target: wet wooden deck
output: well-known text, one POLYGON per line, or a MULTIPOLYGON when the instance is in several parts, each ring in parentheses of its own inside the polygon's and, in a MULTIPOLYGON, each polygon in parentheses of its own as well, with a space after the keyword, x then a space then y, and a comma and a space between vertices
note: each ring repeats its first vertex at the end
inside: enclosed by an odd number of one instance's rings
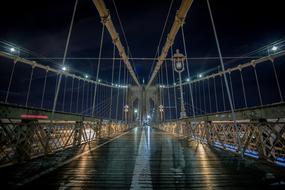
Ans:
MULTIPOLYGON (((268 166, 249 160, 242 160, 228 153, 216 149, 210 148, 204 145, 177 138, 160 131, 146 127, 147 128, 136 128, 128 132, 122 136, 78 158, 74 159, 62 166, 50 171, 48 169, 44 170, 41 176, 37 176, 37 173, 33 173, 23 176, 22 181, 18 182, 18 186, 12 186, 22 189, 285 189, 284 182, 285 170, 273 168, 271 171, 268 166)), ((10 183, 10 188, 13 182, 9 181, 9 175, 13 175, 19 167, 0 169, 0 176, 4 183, 10 183)), ((22 175, 18 171, 17 175, 22 175)), ((17 177, 21 180, 21 176, 17 177)))

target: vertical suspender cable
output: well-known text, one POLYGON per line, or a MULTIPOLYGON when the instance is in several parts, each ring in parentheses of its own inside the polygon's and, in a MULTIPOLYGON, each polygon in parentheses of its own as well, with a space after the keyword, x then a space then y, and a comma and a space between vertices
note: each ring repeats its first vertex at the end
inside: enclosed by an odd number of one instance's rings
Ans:
POLYGON ((72 107, 73 99, 73 95, 74 81, 74 77, 72 77, 72 82, 71 91, 71 95, 70 108, 70 112, 72 112, 72 107))
POLYGON ((212 108, 211 97, 210 84, 210 78, 208 78, 208 93, 209 103, 209 107, 210 111, 209 109, 210 113, 209 111, 210 114, 212 112, 212 108))
POLYGON ((201 93, 201 83, 200 85, 201 81, 198 81, 197 86, 198 84, 198 90, 199 104, 199 109, 200 115, 204 114, 202 112, 202 106, 201 93))
POLYGON ((223 111, 227 111, 226 110, 225 98, 224 93, 223 80, 222 75, 220 75, 221 88, 222 92, 223 108, 224 108, 223 111))
POLYGON ((256 67, 257 66, 253 65, 255 77, 257 86, 258 92, 259 97, 260 105, 263 105, 263 101, 262 100, 260 88, 259 81, 256 69, 256 67))
POLYGON ((121 108, 122 112, 122 120, 123 122, 125 118, 124 117, 125 113, 124 115, 124 107, 126 103, 125 102, 125 98, 126 88, 125 90, 126 82, 126 74, 127 70, 125 69, 127 69, 124 65, 123 63, 124 76, 123 77, 123 84, 124 86, 122 90, 123 91, 122 94, 122 100, 123 104, 122 105, 122 110, 121 108))
POLYGON ((203 82, 203 96, 204 108, 204 112, 206 115, 207 111, 206 104, 206 99, 205 86, 205 80, 201 81, 203 82))
MULTIPOLYGON (((194 105, 193 96, 191 82, 191 78, 189 69, 188 60, 189 59, 186 59, 186 67, 187 73, 189 80, 190 80, 188 84, 189 84, 190 92, 191 103, 192 107, 192 111, 194 120, 195 120, 195 109, 194 105)), ((186 46, 185 37, 184 33, 183 24, 181 27, 183 42, 184 49, 184 53, 186 57, 186 58, 188 58, 186 46)))
MULTIPOLYGON (((114 72, 115 58, 115 44, 113 44, 113 55, 112 66, 112 70, 111 83, 113 86, 114 78, 113 80, 114 76, 114 72)), ((110 106, 109 115, 109 119, 111 119, 112 112, 112 108, 113 94, 113 87, 111 87, 111 90, 110 95, 111 95, 110 100, 110 106)))
MULTIPOLYGON (((71 34, 73 26, 76 10, 77 8, 78 0, 75 0, 75 3, 73 11, 71 23, 69 29, 67 40, 66 44, 63 58, 63 62, 62 64, 64 67, 65 63, 67 52, 69 45, 71 34)), ((56 107, 57 101, 60 88, 62 76, 62 73, 60 73, 59 76, 59 78, 57 83, 55 96, 54 98, 52 111, 51 122, 53 119, 54 114, 56 107)))
POLYGON ((65 78, 64 87, 64 91, 63 98, 62 111, 64 112, 65 105, 65 101, 66 89, 67 76, 65 76, 64 80, 65 78))
POLYGON ((32 70, 30 76, 29 84, 28 89, 26 100, 25 106, 27 107, 28 105, 29 98, 30 94, 30 90, 32 82, 32 81, 34 70, 34 68, 36 67, 32 66, 32 70))
POLYGON ((165 98, 164 86, 163 73, 163 65, 162 63, 160 71, 161 77, 162 89, 161 87, 162 95, 162 105, 164 106, 163 119, 165 120, 166 119, 165 116, 166 109, 165 102, 164 98, 165 98))
MULTIPOLYGON (((174 87, 173 89, 174 93, 174 97, 175 101, 174 100, 175 110, 175 115, 176 113, 175 118, 177 118, 178 114, 177 108, 177 104, 176 91, 176 86, 175 73, 173 67, 172 69, 173 82, 174 84, 173 83, 174 87)), ((171 57, 173 57, 173 48, 171 45, 171 57)))
POLYGON ((45 78, 44 83, 42 96, 41 101, 41 107, 39 108, 43 108, 44 97, 45 95, 46 86, 47 78, 48 70, 46 70, 45 78))
POLYGON ((84 103, 85 91, 85 80, 83 80, 83 88, 82 93, 81 106, 81 114, 84 115, 85 110, 84 109, 84 105, 83 107, 84 103))
POLYGON ((101 36, 100 47, 99 51, 98 62, 96 74, 96 83, 94 87, 94 93, 93 102, 92 111, 92 115, 94 118, 95 104, 96 100, 97 86, 98 84, 97 83, 99 75, 100 66, 101 62, 102 49, 104 37, 104 34, 105 26, 103 22, 101 36))
POLYGON ((89 115, 89 102, 88 104, 89 98, 89 93, 90 85, 88 81, 87 84, 87 90, 86 97, 86 101, 85 105, 86 115, 89 115))
POLYGON ((79 102, 79 95, 80 89, 79 91, 80 87, 80 81, 82 80, 78 79, 78 85, 76 86, 78 86, 77 90, 77 94, 76 107, 76 113, 78 113, 79 109, 78 111, 78 107, 79 105, 78 106, 79 102))
POLYGON ((193 84, 193 88, 194 90, 192 91, 195 91, 195 101, 196 107, 195 105, 196 111, 195 109, 195 114, 199 114, 197 110, 199 109, 197 109, 198 107, 198 89, 197 85, 198 87, 198 82, 194 82, 193 84))
POLYGON ((246 95, 245 89, 243 76, 242 73, 242 69, 239 69, 240 73, 241 80, 243 92, 244 101, 246 108, 248 107, 246 95))
POLYGON ((9 83, 6 95, 5 102, 6 103, 7 103, 9 95, 12 82, 14 74, 14 72, 17 61, 14 61, 13 67, 11 73, 9 81, 9 83))
POLYGON ((224 65, 223 59, 221 51, 217 34, 214 21, 213 18, 211 9, 210 5, 209 0, 207 0, 207 3, 211 20, 212 25, 214 33, 215 39, 220 60, 223 73, 225 83, 227 92, 230 105, 232 116, 233 122, 234 120, 234 125, 236 129, 236 136, 239 150, 240 148, 241 150, 240 138, 239 133, 239 129, 236 123, 236 117, 232 101, 227 79, 226 77, 224 65))
POLYGON ((121 68, 122 62, 120 59, 119 67, 118 82, 119 84, 117 89, 117 93, 116 106, 116 120, 120 120, 118 118, 118 110, 119 102, 120 88, 120 84, 121 80, 120 82, 121 74, 121 68))
POLYGON ((272 62, 272 64, 274 72, 275 78, 277 85, 280 98, 280 101, 283 102, 283 97, 280 86, 278 77, 275 66, 274 61, 275 60, 270 61, 272 62))
MULTIPOLYGON (((172 112, 170 100, 170 91, 169 87, 167 87, 167 91, 168 101, 168 106, 170 110, 169 111, 169 118, 167 119, 171 119, 172 112)), ((169 82, 168 77, 169 76, 168 73, 167 65, 167 61, 165 61, 166 66, 165 64, 166 79, 166 85, 169 86, 169 82)))
POLYGON ((232 96, 233 106, 235 109, 235 102, 234 99, 235 101, 234 94, 232 81, 231 72, 229 72, 229 79, 231 91, 232 96))
POLYGON ((217 97, 216 88, 216 81, 215 83, 216 79, 214 76, 213 80, 214 78, 214 88, 215 100, 216 112, 219 112, 218 105, 217 97))

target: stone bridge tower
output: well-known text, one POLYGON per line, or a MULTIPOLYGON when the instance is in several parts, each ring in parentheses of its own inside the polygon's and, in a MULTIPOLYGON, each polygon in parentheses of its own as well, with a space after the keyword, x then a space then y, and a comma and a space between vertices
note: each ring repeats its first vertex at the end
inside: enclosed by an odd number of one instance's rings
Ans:
POLYGON ((133 122, 137 121, 141 123, 146 119, 148 115, 153 119, 151 120, 155 122, 159 121, 159 101, 160 103, 159 87, 157 86, 151 86, 147 89, 145 89, 145 86, 140 87, 136 86, 132 86, 128 88, 127 101, 127 103, 129 107, 128 118, 128 122, 133 122))

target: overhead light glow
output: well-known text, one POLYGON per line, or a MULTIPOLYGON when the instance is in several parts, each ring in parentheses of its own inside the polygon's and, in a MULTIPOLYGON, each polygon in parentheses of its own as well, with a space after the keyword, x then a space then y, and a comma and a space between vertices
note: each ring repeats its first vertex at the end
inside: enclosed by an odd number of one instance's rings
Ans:
POLYGON ((185 80, 188 82, 191 80, 188 78, 185 80))
POLYGON ((271 50, 274 51, 275 51, 279 48, 277 46, 273 46, 271 50))
POLYGON ((10 48, 11 53, 12 52, 15 52, 15 48, 11 47, 13 48, 10 48))
POLYGON ((86 79, 90 77, 86 74, 85 77, 86 79))
POLYGON ((150 119, 152 117, 149 115, 147 115, 147 118, 150 119))
POLYGON ((67 69, 64 65, 62 68, 63 71, 66 71, 67 69))
POLYGON ((137 113, 139 111, 136 109, 134 109, 134 113, 137 113))
POLYGON ((204 76, 201 74, 199 74, 198 77, 201 78, 204 76))

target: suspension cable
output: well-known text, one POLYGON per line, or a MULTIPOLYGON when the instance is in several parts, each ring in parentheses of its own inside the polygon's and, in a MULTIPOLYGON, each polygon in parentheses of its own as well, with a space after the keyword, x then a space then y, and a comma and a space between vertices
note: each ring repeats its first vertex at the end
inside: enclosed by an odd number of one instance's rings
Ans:
POLYGON ((279 80, 276 70, 274 62, 274 60, 270 61, 272 62, 272 64, 274 72, 275 78, 277 85, 280 98, 280 101, 283 102, 283 97, 279 82, 279 80))
MULTIPOLYGON (((190 95, 192 108, 193 116, 195 122, 195 110, 193 98, 192 87, 191 82, 189 82, 190 95)), ((188 57, 187 54, 186 43, 185 38, 183 25, 182 24, 181 28, 183 43, 184 49, 184 53, 186 57, 188 57)), ((190 72, 189 70, 188 59, 186 59, 186 68, 189 81, 190 80, 191 80, 190 72)))
POLYGON ((204 112, 207 113, 206 103, 206 99, 205 88, 205 80, 201 81, 203 82, 203 94, 204 108, 204 112))
POLYGON ((209 109, 210 112, 208 113, 212 113, 212 108, 211 97, 210 84, 210 78, 208 78, 208 93, 209 103, 209 107, 210 111, 209 109))
POLYGON ((74 82, 74 77, 72 77, 72 81, 71 94, 70 108, 70 112, 72 112, 72 106, 73 100, 73 96, 74 82))
POLYGON ((85 81, 83 81, 83 85, 82 88, 83 88, 82 92, 82 96, 81 99, 82 97, 81 102, 81 114, 84 115, 84 106, 82 105, 84 105, 85 91, 85 81))
POLYGON ((223 111, 227 111, 226 110, 225 98, 224 93, 223 80, 222 76, 220 74, 220 79, 221 85, 222 95, 223 107, 223 111))
POLYGON ((242 73, 242 69, 240 67, 239 72, 240 70, 240 76, 242 85, 243 93, 244 101, 246 108, 248 107, 246 94, 245 89, 244 81, 242 73))
MULTIPOLYGON (((97 66, 96 77, 96 81, 98 81, 100 67, 101 59, 100 59, 102 54, 102 50, 104 38, 104 34, 105 26, 103 23, 102 26, 101 38, 100 45, 99 54, 98 58, 99 57, 97 66)), ((92 115, 94 118, 95 105, 96 99, 97 87, 97 83, 96 83, 94 88, 94 92, 93 103, 92 115)))
MULTIPOLYGON (((174 91, 173 89, 174 93, 174 97, 175 101, 174 100, 175 110, 175 115, 176 113, 175 117, 176 119, 178 114, 177 107, 177 103, 176 92, 176 88, 174 85, 174 91)), ((175 73, 173 67, 172 70, 173 83, 176 83, 175 77, 175 73)), ((173 46, 171 46, 171 57, 173 57, 173 46)))
MULTIPOLYGON (((116 120, 120 120, 118 118, 118 108, 119 104, 118 106, 119 101, 120 89, 121 88, 117 88, 117 92, 116 107, 116 120)), ((119 67, 118 80, 119 85, 121 81, 120 82, 121 74, 121 67, 122 63, 120 60, 119 65, 119 67)))
POLYGON ((76 107, 76 113, 80 112, 79 111, 78 108, 79 110, 78 106, 79 108, 79 94, 80 90, 79 92, 80 86, 80 81, 82 80, 78 79, 78 85, 76 86, 78 86, 77 90, 77 94, 76 107))
POLYGON ((26 100, 25 106, 26 106, 27 108, 28 104, 30 93, 31 86, 33 77, 34 69, 36 67, 32 66, 32 70, 30 76, 29 84, 28 89, 26 100))
MULTIPOLYGON (((113 44, 113 53, 112 68, 111 82, 113 85, 114 80, 113 82, 114 78, 114 72, 115 58, 115 52, 116 54, 115 49, 116 48, 114 42, 113 44)), ((109 119, 111 119, 112 112, 112 108, 113 94, 113 88, 111 88, 110 97, 110 106, 109 115, 109 119)))
MULTIPOLYGON (((168 105, 170 109, 169 112, 169 119, 171 119, 172 112, 170 100, 170 90, 171 89, 167 88, 168 101, 168 105)), ((165 65, 166 79, 166 83, 168 87, 169 83, 168 77, 169 75, 168 74, 167 63, 169 62, 165 61, 165 65)))
POLYGON ((227 73, 229 74, 229 78, 231 93, 233 102, 233 106, 235 109, 235 101, 233 87, 232 81, 231 72, 227 73))
POLYGON ((257 86, 258 93, 259 97, 260 105, 263 105, 262 97, 261 96, 261 92, 260 88, 259 81, 256 69, 256 67, 257 66, 253 65, 255 77, 257 86))
POLYGON ((212 78, 214 79, 214 90, 215 98, 216 112, 219 112, 218 105, 217 97, 216 86, 216 77, 212 78))
POLYGON ((46 87, 47 77, 49 71, 47 69, 45 75, 44 84, 43 91, 41 101, 41 107, 40 107, 42 110, 43 106, 44 99, 46 87))
MULTIPOLYGON (((224 64, 220 47, 218 38, 214 21, 212 14, 211 8, 210 5, 209 0, 207 0, 207 3, 209 11, 211 21, 214 34, 217 48, 220 59, 220 61, 223 73, 225 83, 227 92, 230 105, 232 116, 233 122, 234 120, 234 125, 236 129, 236 136, 238 145, 238 149, 242 148, 241 147, 239 132, 239 129, 236 123, 236 117, 232 101, 228 83, 226 75, 224 71, 225 71, 224 64)), ((241 156, 243 157, 243 153, 241 156)))
MULTIPOLYGON (((171 1, 168 11, 167 15, 163 28, 159 41, 158 45, 156 49, 155 57, 156 57, 158 56, 160 52, 159 51, 162 40, 166 27, 166 26, 168 22, 170 13, 172 9, 173 4, 173 0, 171 0, 171 1)), ((156 59, 154 59, 152 64, 151 71, 152 71, 155 64, 156 59)), ((150 78, 151 73, 150 71, 149 78, 150 78)))
POLYGON ((66 87, 67 77, 69 76, 65 76, 64 79, 64 90, 63 99, 62 110, 64 113, 65 103, 65 99, 66 91, 66 87))
POLYGON ((6 94, 5 103, 7 103, 9 95, 12 82, 14 74, 14 72, 17 61, 14 61, 13 67, 10 75, 9 83, 8 88, 6 94))
MULTIPOLYGON (((75 4, 74 7, 71 21, 70 25, 67 39, 64 52, 63 60, 62 64, 64 67, 65 63, 66 57, 69 45, 71 34, 74 22, 75 15, 77 8, 78 0, 75 0, 75 4)), ((54 98, 52 112, 51 121, 53 121, 54 113, 55 111, 58 98, 58 96, 60 88, 62 76, 62 72, 59 76, 58 83, 57 81, 55 96, 54 98)))

